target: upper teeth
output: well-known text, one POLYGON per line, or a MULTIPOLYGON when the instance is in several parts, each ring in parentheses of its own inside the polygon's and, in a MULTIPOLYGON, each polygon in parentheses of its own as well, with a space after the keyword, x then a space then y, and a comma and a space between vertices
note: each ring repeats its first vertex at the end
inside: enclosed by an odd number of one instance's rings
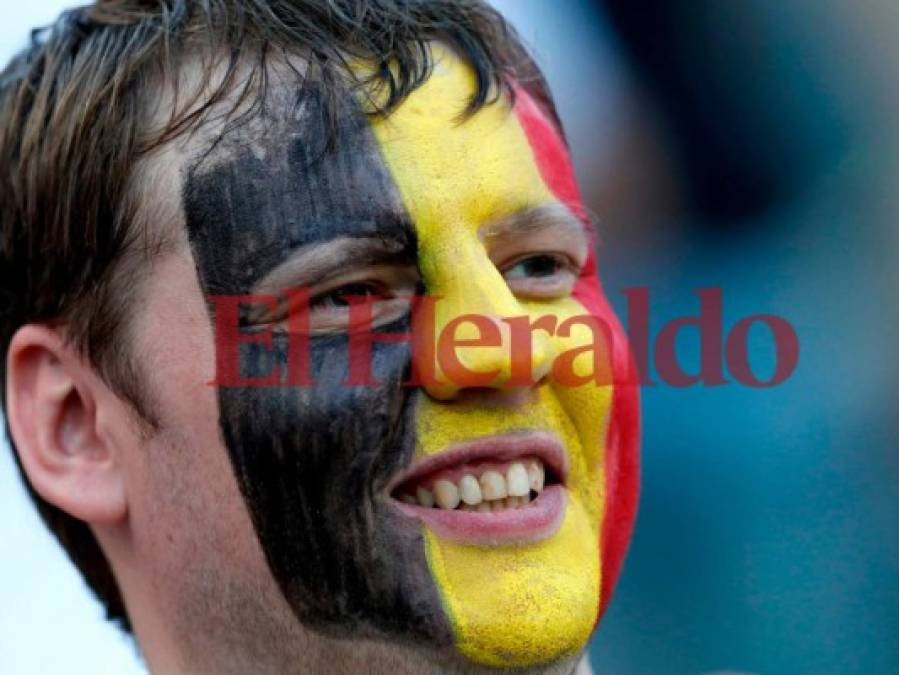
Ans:
POLYGON ((507 472, 506 477, 507 488, 509 496, 523 496, 528 494, 530 490, 527 471, 523 464, 515 463, 510 466, 507 472))
POLYGON ((462 501, 470 505, 477 505, 483 501, 480 485, 477 479, 473 475, 467 474, 459 481, 459 490, 462 501))
POLYGON ((456 484, 447 480, 438 480, 434 485, 434 492, 436 501, 440 508, 447 509, 455 509, 459 504, 461 499, 460 495, 460 491, 456 484))
POLYGON ((539 494, 544 490, 545 470, 542 461, 534 459, 525 463, 515 462, 508 466, 504 474, 494 469, 489 469, 477 476, 473 473, 466 473, 456 482, 447 478, 435 480, 430 490, 422 485, 417 486, 414 494, 402 494, 400 498, 405 502, 430 508, 435 506, 449 510, 458 508, 471 511, 487 512, 519 507, 527 505, 531 499, 531 491, 539 494))
POLYGON ((506 480, 499 472, 490 470, 484 473, 480 479, 480 485, 482 490, 483 498, 487 500, 495 500, 504 498, 508 495, 506 480))

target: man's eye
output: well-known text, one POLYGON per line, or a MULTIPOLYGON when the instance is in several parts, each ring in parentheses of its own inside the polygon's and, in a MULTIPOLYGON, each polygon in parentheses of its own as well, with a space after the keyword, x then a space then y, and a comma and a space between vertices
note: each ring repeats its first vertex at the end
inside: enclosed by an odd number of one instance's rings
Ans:
POLYGON ((417 269, 407 270, 387 270, 374 278, 348 282, 317 294, 313 293, 308 306, 309 317, 308 328, 311 334, 331 334, 349 331, 374 329, 400 319, 410 311, 412 298, 417 288, 417 269), (352 304, 368 304, 368 308, 355 318, 351 310, 352 304))
POLYGON ((511 290, 519 297, 534 299, 556 299, 569 296, 579 275, 579 271, 574 263, 565 255, 548 253, 541 253, 518 259, 501 270, 503 275, 511 290))
POLYGON ((320 310, 343 309, 348 308, 351 304, 347 298, 351 297, 357 301, 362 298, 369 300, 375 300, 383 296, 383 290, 371 283, 358 282, 345 285, 311 299, 309 305, 311 310, 320 310))
POLYGON ((561 261, 557 257, 546 254, 529 257, 518 262, 506 270, 505 275, 507 279, 514 278, 537 277, 548 277, 558 273, 564 267, 561 261))

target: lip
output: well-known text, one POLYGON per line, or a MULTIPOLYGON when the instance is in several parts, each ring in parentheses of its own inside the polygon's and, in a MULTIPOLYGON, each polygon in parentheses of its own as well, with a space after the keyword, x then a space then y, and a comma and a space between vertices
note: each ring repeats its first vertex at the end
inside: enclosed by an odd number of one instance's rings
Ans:
POLYGON ((386 488, 388 496, 401 484, 422 478, 432 473, 461 464, 491 461, 507 462, 526 457, 538 457, 559 479, 561 483, 547 486, 540 495, 526 506, 499 512, 488 513, 423 507, 404 503, 391 497, 390 502, 406 516, 420 520, 439 537, 454 542, 473 545, 492 546, 532 543, 551 537, 561 526, 567 504, 567 492, 565 486, 568 473, 568 458, 558 438, 547 432, 525 432, 482 438, 455 446, 439 454, 417 460, 411 467, 396 477, 386 488))

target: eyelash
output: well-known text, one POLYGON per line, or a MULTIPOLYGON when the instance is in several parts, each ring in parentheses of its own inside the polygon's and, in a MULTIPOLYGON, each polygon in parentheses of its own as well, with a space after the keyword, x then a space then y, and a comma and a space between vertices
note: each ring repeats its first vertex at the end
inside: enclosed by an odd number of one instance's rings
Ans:
POLYGON ((360 281, 349 283, 314 297, 310 301, 310 309, 323 308, 329 305, 329 301, 336 301, 330 306, 342 308, 349 306, 349 302, 341 299, 347 296, 365 296, 376 295, 379 291, 386 296, 390 293, 383 293, 384 289, 383 285, 371 282, 360 281))
POLYGON ((572 293, 574 285, 582 270, 581 266, 571 256, 561 252, 541 252, 528 254, 515 259, 500 268, 506 283, 515 295, 522 300, 543 301, 550 301, 567 297, 572 293), (551 269, 547 269, 547 263, 551 264, 551 269))
MULTIPOLYGON (((552 253, 540 253, 526 256, 506 265, 504 274, 508 274, 514 268, 525 263, 537 261, 551 261, 557 266, 551 274, 561 271, 566 271, 576 275, 580 272, 578 266, 572 262, 568 256, 562 254, 552 253)), ((536 274, 534 275, 527 275, 531 278, 541 278, 551 275, 536 274)))

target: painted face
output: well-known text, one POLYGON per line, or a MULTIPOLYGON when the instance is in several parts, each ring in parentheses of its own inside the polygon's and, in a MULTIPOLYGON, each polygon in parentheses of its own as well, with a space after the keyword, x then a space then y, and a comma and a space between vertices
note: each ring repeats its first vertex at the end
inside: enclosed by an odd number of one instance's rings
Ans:
MULTIPOLYGON (((433 76, 390 117, 373 122, 347 104, 336 148, 327 148, 318 95, 305 91, 300 110, 272 121, 266 134, 229 133, 186 177, 184 201, 188 230, 203 287, 208 294, 246 295, 303 287, 311 290, 309 360, 313 386, 240 386, 219 388, 221 427, 238 481, 273 575, 301 622, 330 632, 375 636, 452 650, 479 664, 523 667, 575 654, 585 646, 611 590, 631 528, 636 488, 636 397, 633 388, 609 382, 624 375, 627 351, 620 329, 602 296, 570 164, 557 130, 526 92, 519 90, 516 104, 494 103, 461 124, 457 118, 474 86, 471 70, 442 50, 433 76), (606 375, 600 384, 589 377, 597 362, 586 349, 568 364, 585 381, 577 387, 553 377, 552 365, 559 356, 598 342, 587 322, 570 321, 567 330, 535 330, 528 345, 532 387, 512 382, 511 333, 502 330, 500 345, 459 348, 458 359, 469 371, 497 373, 491 382, 461 383, 442 367, 420 387, 403 386, 411 373, 412 347, 406 340, 376 340, 371 347, 371 373, 377 385, 347 386, 349 334, 341 292, 370 296, 376 333, 397 334, 410 330, 408 295, 438 295, 433 324, 438 336, 461 315, 476 314, 502 325, 501 318, 553 316, 557 327, 573 317, 593 315, 611 329, 598 347, 606 375)), ((243 343, 239 349, 243 377, 289 372, 291 331, 275 330, 271 342, 243 343)), ((279 313, 249 311, 243 319, 256 328, 288 325, 279 313)))

